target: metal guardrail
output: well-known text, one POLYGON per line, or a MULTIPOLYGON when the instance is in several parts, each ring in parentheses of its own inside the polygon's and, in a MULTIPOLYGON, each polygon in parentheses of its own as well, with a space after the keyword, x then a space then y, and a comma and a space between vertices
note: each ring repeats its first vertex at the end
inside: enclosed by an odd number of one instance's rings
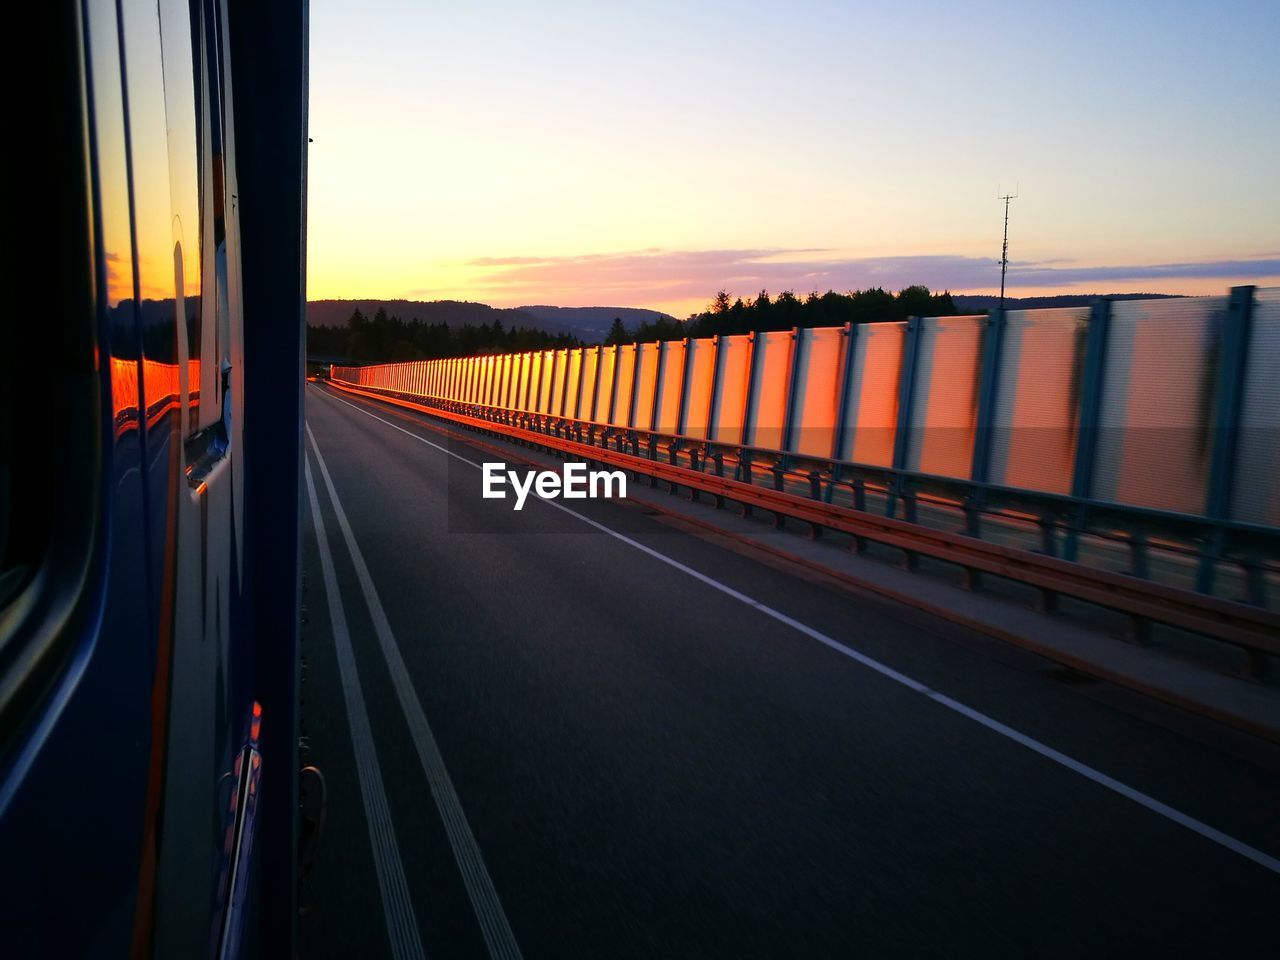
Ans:
MULTIPOLYGON (((965 533, 936 529, 912 520, 879 515, 857 504, 857 480, 849 484, 856 500, 851 506, 830 501, 838 469, 855 465, 816 460, 825 470, 796 471, 797 463, 782 463, 795 455, 736 447, 735 477, 726 475, 724 452, 703 441, 501 408, 418 397, 391 390, 354 386, 335 378, 333 387, 416 410, 471 429, 492 433, 572 456, 629 470, 633 473, 714 496, 719 506, 728 501, 808 523, 816 532, 826 528, 850 535, 858 546, 869 540, 899 549, 909 558, 922 555, 957 564, 973 575, 990 574, 1037 587, 1048 599, 1060 593, 1124 613, 1140 621, 1164 623, 1237 646, 1248 653, 1250 669, 1260 670, 1263 656, 1280 656, 1280 613, 1257 606, 1180 589, 1129 574, 1096 568, 1053 555, 985 541, 965 533), (764 470, 772 482, 762 485, 751 481, 758 476, 755 460, 767 453, 774 458, 764 470)), ((1271 549, 1277 547, 1278 531, 1244 527, 1241 532, 1265 538, 1271 549)), ((1164 522, 1196 522, 1195 518, 1147 511, 1164 522)), ((887 476, 887 489, 894 488, 894 476, 887 476)), ((1043 529, 1044 517, 1034 521, 1043 529)))
POLYGON ((1135 576, 1268 607, 1280 593, 1280 376, 1280 290, 1245 286, 1224 297, 1098 302, 1091 307, 999 312, 989 317, 914 318, 910 321, 355 367, 332 367, 334 378, 527 422, 588 437, 629 435, 700 470, 729 468, 738 480, 771 482, 827 500, 947 530, 959 526, 964 533, 1089 564, 1121 565, 1135 576))

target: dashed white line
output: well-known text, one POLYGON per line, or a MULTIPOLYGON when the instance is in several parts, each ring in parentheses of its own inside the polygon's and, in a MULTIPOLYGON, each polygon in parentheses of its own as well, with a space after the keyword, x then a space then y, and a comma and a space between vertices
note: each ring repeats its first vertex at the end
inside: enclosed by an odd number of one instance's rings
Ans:
POLYGON ((404 873, 353 651, 344 607, 341 599, 326 531, 309 463, 305 463, 305 476, 313 522, 318 544, 325 590, 360 787, 392 953, 396 960, 426 960, 417 921, 404 873))
POLYGON ((416 751, 441 815, 443 825, 491 957, 501 960, 519 960, 521 953, 462 807, 415 689, 373 582, 311 428, 307 423, 306 431, 323 481, 331 499, 337 520, 352 559, 395 690, 409 727, 416 751))
MULTIPOLYGON (((542 503, 561 511, 726 595, 741 602, 875 672, 1091 781, 1200 836, 1255 863, 1274 874, 1280 875, 1280 860, 1243 842, 1132 787, 918 681, 816 629, 658 551, 553 500, 541 499, 542 503)), ((477 469, 482 469, 479 464, 340 397, 322 394, 477 469)))

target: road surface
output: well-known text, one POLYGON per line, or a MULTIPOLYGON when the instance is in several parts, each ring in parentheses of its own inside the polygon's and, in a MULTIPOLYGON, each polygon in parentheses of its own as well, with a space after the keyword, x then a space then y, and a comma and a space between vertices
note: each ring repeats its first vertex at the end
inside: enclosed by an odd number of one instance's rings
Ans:
POLYGON ((424 417, 320 386, 308 386, 303 723, 310 756, 329 784, 326 830, 301 896, 300 957, 323 957, 1274 956, 1280 890, 1280 778, 1275 749, 1117 690, 887 600, 851 592, 677 528, 632 501, 532 502, 516 513, 510 500, 482 500, 479 465, 495 452, 447 438, 424 417))

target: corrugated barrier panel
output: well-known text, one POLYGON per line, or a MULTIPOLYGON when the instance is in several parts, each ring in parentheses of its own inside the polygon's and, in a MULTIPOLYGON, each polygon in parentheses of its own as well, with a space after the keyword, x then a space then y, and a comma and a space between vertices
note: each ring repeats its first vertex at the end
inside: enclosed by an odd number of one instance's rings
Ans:
POLYGON ((906 322, 862 324, 857 331, 851 385, 846 416, 846 450, 841 451, 842 458, 864 464, 887 467, 892 465, 898 409, 899 388, 906 328, 906 322))
POLYGON ((568 365, 568 351, 564 349, 554 351, 553 371, 554 375, 550 378, 550 382, 546 412, 553 415, 560 415, 563 408, 564 391, 568 365))
POLYGON ((715 367, 715 345, 709 338, 689 341, 689 363, 691 367, 687 385, 686 403, 681 433, 687 436, 706 438, 715 367))
POLYGON ((750 374, 751 338, 748 334, 720 337, 717 376, 719 396, 717 402, 711 439, 731 443, 741 443, 743 439, 747 388, 750 374))
POLYGON ((663 344, 663 357, 660 378, 658 401, 658 413, 656 429, 661 433, 672 434, 679 432, 677 422, 684 369, 685 345, 683 341, 670 341, 663 344))
POLYGON ((578 417, 584 420, 595 420, 596 392, 600 351, 598 347, 584 349, 581 377, 582 381, 578 417))
POLYGON ((839 383, 846 339, 843 328, 818 328, 799 331, 799 361, 796 373, 796 396, 793 408, 796 420, 791 432, 792 447, 797 452, 813 456, 828 457, 832 455, 839 400, 839 383))
POLYGON ((610 423, 617 426, 629 426, 634 382, 635 367, 637 352, 634 343, 619 347, 615 381, 614 395, 610 423))
POLYGON ((782 431, 785 423, 787 395, 793 337, 791 331, 775 331, 757 335, 754 348, 761 353, 754 365, 753 395, 755 399, 752 420, 747 426, 749 445, 769 449, 780 449, 782 442, 782 431))
POLYGON ((988 479, 998 485, 1065 494, 1070 493, 1078 432, 1079 394, 1082 381, 1085 337, 1089 315, 1089 307, 1008 311, 996 385, 988 479))
POLYGON ((973 316, 922 319, 919 324, 919 338, 906 465, 909 470, 949 477, 969 477, 972 465, 982 341, 987 319, 973 316))
POLYGON ((1103 500, 1188 513, 1201 513, 1205 507, 1216 385, 1209 362, 1226 315, 1226 297, 1119 301, 1112 304, 1095 463, 1093 497, 1103 500))
POLYGON ((598 422, 607 423, 610 415, 610 408, 613 398, 613 389, 616 372, 616 351, 614 347, 601 347, 599 361, 599 372, 597 384, 595 409, 592 419, 598 422))
POLYGON ((654 403, 657 378, 659 343, 646 343, 639 346, 639 360, 638 385, 632 423, 634 427, 642 429, 651 429, 654 415, 654 403))
POLYGON ((582 417, 581 398, 583 387, 582 380, 585 352, 581 347, 570 352, 566 384, 566 394, 564 410, 564 416, 577 419, 582 417))

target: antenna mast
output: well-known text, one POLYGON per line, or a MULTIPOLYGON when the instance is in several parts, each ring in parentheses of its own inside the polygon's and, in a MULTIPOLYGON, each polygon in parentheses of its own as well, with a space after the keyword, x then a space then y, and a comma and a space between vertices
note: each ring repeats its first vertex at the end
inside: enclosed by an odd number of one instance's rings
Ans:
POLYGON ((997 199, 1004 200, 1004 226, 1002 250, 1002 256, 1000 261, 1001 269, 1001 278, 999 308, 1003 312, 1005 295, 1005 284, 1008 262, 1008 239, 1009 205, 1011 200, 1018 198, 1018 188, 1013 195, 998 195, 997 199))

